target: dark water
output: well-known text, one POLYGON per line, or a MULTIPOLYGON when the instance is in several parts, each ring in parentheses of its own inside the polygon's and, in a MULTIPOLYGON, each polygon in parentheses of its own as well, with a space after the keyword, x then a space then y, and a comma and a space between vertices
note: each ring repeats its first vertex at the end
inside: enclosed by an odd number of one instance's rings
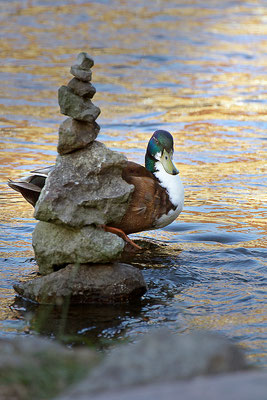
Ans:
POLYGON ((39 333, 53 337, 63 336, 68 343, 93 343, 99 349, 159 326, 166 326, 174 331, 187 332, 196 329, 207 329, 224 333, 244 348, 251 361, 259 365, 266 365, 266 175, 267 81, 266 77, 267 55, 267 9, 265 1, 141 1, 134 5, 129 1, 67 1, 1 1, 1 82, 0 117, 1 211, 0 328, 1 335, 21 335, 39 333), (154 130, 161 128, 170 130, 175 140, 175 160, 184 183, 186 196, 184 211, 174 223, 163 230, 142 233, 132 237, 147 244, 149 250, 131 263, 142 268, 149 290, 138 304, 109 306, 78 306, 65 310, 28 304, 16 297, 12 285, 18 281, 32 278, 37 273, 31 246, 31 234, 35 225, 31 206, 6 186, 7 178, 15 179, 33 169, 54 163, 56 155, 57 129, 62 120, 57 103, 57 89, 71 78, 69 69, 79 51, 86 51, 94 57, 93 83, 98 91, 93 102, 103 110, 97 122, 102 126, 99 139, 113 149, 123 152, 130 159, 143 164, 146 144, 154 130))

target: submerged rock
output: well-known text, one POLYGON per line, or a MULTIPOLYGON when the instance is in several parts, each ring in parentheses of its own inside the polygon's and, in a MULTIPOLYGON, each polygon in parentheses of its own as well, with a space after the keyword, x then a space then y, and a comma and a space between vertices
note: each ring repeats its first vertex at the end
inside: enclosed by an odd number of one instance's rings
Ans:
POLYGON ((51 273, 60 267, 70 263, 102 263, 109 262, 119 257, 124 248, 125 242, 118 236, 92 226, 85 226, 78 229, 74 229, 64 226, 40 221, 36 226, 33 233, 32 242, 35 253, 36 260, 39 267, 39 272, 44 275, 51 273))
POLYGON ((92 224, 107 224, 121 219, 125 213, 128 206, 128 200, 133 189, 133 185, 128 185, 121 177, 122 169, 126 164, 126 158, 120 153, 114 152, 110 150, 102 143, 95 141, 83 149, 74 152, 74 153, 58 156, 56 166, 47 179, 35 208, 35 218, 43 221, 66 225, 77 228, 92 224))
POLYGON ((99 125, 95 122, 91 123, 83 121, 78 121, 71 118, 67 118, 60 126, 59 131, 59 137, 57 149, 59 154, 63 155, 85 147, 90 143, 95 140, 97 136, 100 129, 99 125))
POLYGON ((110 303, 130 301, 140 298, 146 291, 146 285, 142 273, 136 268, 126 264, 114 263, 116 264, 93 265, 83 264, 69 265, 62 269, 46 276, 22 283, 14 285, 15 290, 22 296, 42 304, 62 304, 65 300, 73 304, 78 303, 110 303))
POLYGON ((75 119, 83 121, 92 122, 96 120, 100 113, 100 109, 92 103, 90 99, 86 99, 79 96, 74 93, 73 90, 66 86, 61 86, 58 91, 58 100, 60 108, 61 114, 67 115, 75 119))

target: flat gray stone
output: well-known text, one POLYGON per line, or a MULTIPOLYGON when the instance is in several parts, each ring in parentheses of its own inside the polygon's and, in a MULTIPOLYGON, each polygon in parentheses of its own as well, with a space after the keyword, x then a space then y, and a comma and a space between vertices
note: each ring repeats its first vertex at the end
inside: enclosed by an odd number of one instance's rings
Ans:
POLYGON ((76 78, 82 81, 86 82, 90 82, 92 78, 92 74, 91 70, 86 70, 82 68, 78 65, 73 65, 72 67, 71 65, 70 73, 76 78))
POLYGON ((73 118, 78 120, 90 122, 94 122, 100 114, 100 109, 91 102, 90 99, 85 99, 78 96, 67 86, 61 86, 58 91, 58 99, 60 110, 62 114, 67 115, 73 118))
POLYGON ((86 147, 90 143, 95 140, 97 136, 100 129, 99 125, 95 122, 91 123, 88 122, 75 120, 71 118, 68 118, 60 124, 59 131, 59 139, 57 149, 58 153, 62 155, 86 147))
POLYGON ((141 271, 130 265, 116 263, 112 264, 89 265, 83 264, 69 265, 58 271, 42 277, 34 279, 30 281, 14 285, 15 291, 24 297, 42 304, 61 304, 67 301, 71 304, 84 303, 111 303, 132 301, 141 297, 146 292, 146 285, 141 271))
MULTIPOLYGON (((57 400, 67 400, 74 399, 79 400, 92 399, 124 399, 134 398, 131 394, 141 393, 141 386, 151 384, 150 389, 154 395, 156 393, 152 389, 156 384, 158 388, 173 384, 179 379, 182 389, 184 385, 192 386, 188 380, 200 375, 213 375, 209 382, 213 380, 217 374, 233 373, 237 371, 246 370, 248 367, 242 350, 224 336, 210 332, 198 331, 187 334, 173 334, 167 328, 155 330, 143 336, 136 343, 118 346, 111 350, 101 364, 82 382, 68 391, 65 396, 61 397, 57 400)), ((136 399, 151 399, 156 397, 135 396, 136 399)), ((183 389, 177 393, 181 393, 181 399, 186 399, 183 389)), ((206 396, 200 396, 195 399, 206 398, 206 396)), ((229 393, 231 388, 226 389, 229 393)), ((166 396, 156 398, 162 399, 166 396)))
POLYGON ((94 61, 86 52, 82 52, 78 54, 77 59, 77 63, 81 68, 85 69, 89 69, 94 66, 94 61))
POLYGON ((44 275, 52 272, 62 266, 71 263, 106 263, 118 258, 122 252, 125 244, 123 240, 118 236, 92 226, 85 226, 79 229, 72 229, 67 226, 58 225, 44 222, 39 222, 36 226, 33 233, 32 240, 36 260, 39 267, 39 272, 44 275))
POLYGON ((121 177, 122 169, 126 164, 126 159, 123 154, 110 150, 102 143, 94 141, 85 148, 66 155, 58 156, 55 168, 49 175, 35 207, 35 218, 43 221, 66 225, 72 227, 78 228, 93 224, 97 225, 107 224, 118 221, 122 218, 127 209, 131 194, 134 188, 133 185, 128 185, 121 177))
MULTIPOLYGON (((223 336, 206 332, 195 332, 188 334, 177 335, 173 334, 167 329, 159 329, 151 333, 143 336, 141 340, 131 345, 120 346, 114 349, 99 367, 99 368, 93 371, 87 382, 87 390, 93 391, 108 390, 134 385, 162 381, 171 381, 179 379, 187 379, 196 376, 201 375, 222 373, 246 369, 247 365, 242 351, 236 346, 223 336)), ((77 398, 75 391, 72 398, 77 398)))
POLYGON ((199 377, 185 381, 161 383, 155 382, 149 384, 120 389, 119 387, 111 391, 97 394, 90 394, 90 398, 86 392, 81 392, 72 397, 71 390, 64 395, 57 397, 57 400, 71 400, 75 397, 75 400, 101 400, 157 400, 201 400, 199 399, 212 400, 266 400, 267 386, 267 374, 262 371, 250 371, 248 372, 242 372, 212 376, 199 377))
POLYGON ((73 78, 68 84, 67 86, 73 91, 73 93, 81 97, 87 98, 91 98, 95 95, 96 91, 95 87, 90 83, 88 82, 84 82, 76 78, 73 78))

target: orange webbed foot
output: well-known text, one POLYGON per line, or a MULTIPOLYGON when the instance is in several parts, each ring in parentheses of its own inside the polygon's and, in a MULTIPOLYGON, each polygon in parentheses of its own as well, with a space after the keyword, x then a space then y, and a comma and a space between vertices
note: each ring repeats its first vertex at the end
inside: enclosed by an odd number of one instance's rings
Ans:
POLYGON ((102 225, 101 227, 107 232, 114 233, 112 234, 116 234, 119 236, 125 241, 138 250, 142 250, 142 248, 132 241, 125 233, 125 232, 118 228, 110 227, 111 226, 102 225))

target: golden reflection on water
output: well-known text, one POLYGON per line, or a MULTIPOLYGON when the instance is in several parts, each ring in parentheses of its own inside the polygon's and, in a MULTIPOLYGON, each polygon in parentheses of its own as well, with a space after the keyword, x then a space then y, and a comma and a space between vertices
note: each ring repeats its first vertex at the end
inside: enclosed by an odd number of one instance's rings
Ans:
MULTIPOLYGON (((250 336, 253 325, 257 327, 258 334, 261 334, 264 338, 266 331, 265 327, 266 321, 265 302, 263 298, 259 303, 257 308, 250 309, 249 307, 239 310, 239 303, 234 304, 233 300, 236 296, 237 291, 235 287, 228 284, 226 290, 222 287, 218 285, 217 290, 220 294, 221 297, 216 301, 208 298, 203 291, 203 288, 195 286, 187 291, 186 298, 194 298, 197 296, 200 308, 212 307, 215 310, 209 315, 194 315, 194 308, 192 308, 192 317, 190 314, 190 308, 187 308, 187 317, 188 331, 193 328, 194 329, 218 331, 223 330, 229 335, 229 333, 233 334, 233 330, 236 336, 243 336, 244 338, 240 345, 245 348, 248 346, 252 347, 253 351, 249 354, 249 360, 253 363, 258 356, 264 358, 266 355, 266 349, 264 341, 258 340, 253 340, 253 345, 249 341, 250 336), (224 301, 227 306, 227 313, 223 315, 220 311, 222 301, 222 297, 224 297, 224 301), (257 354, 255 354, 255 349, 257 349, 257 354), (216 312, 216 305, 218 309, 216 312)), ((250 295, 250 289, 246 292, 238 293, 239 295, 240 301, 250 295)))
MULTIPOLYGON (((186 188, 185 210, 179 218, 180 223, 192 226, 190 240, 182 242, 182 232, 151 232, 140 235, 162 241, 170 241, 170 254, 235 249, 239 247, 250 249, 266 249, 266 195, 263 185, 263 175, 266 171, 266 156, 263 138, 266 134, 267 79, 266 75, 267 9, 264 0, 224 2, 217 0, 206 2, 200 0, 178 1, 145 1, 134 7, 130 1, 116 0, 109 2, 38 1, 9 1, 1 11, 2 36, 6 39, 1 41, 0 133, 1 139, 0 161, 1 167, 1 225, 11 229, 3 243, 2 257, 31 258, 30 231, 23 232, 24 227, 33 226, 32 208, 4 184, 8 178, 15 179, 33 169, 55 162, 58 124, 63 120, 57 102, 57 89, 70 79, 69 69, 79 51, 86 50, 94 57, 93 83, 98 90, 93 102, 103 110, 98 120, 102 128, 100 138, 111 148, 124 152, 129 159, 143 163, 146 144, 152 132, 159 127, 171 131, 175 140, 175 161, 178 166, 186 188), (218 241, 206 242, 195 237, 200 231, 199 225, 194 228, 195 223, 213 230, 218 241), (248 234, 237 242, 219 242, 222 234, 248 234), (22 227, 22 233, 15 235, 15 227, 22 227)), ((251 313, 244 314, 244 308, 232 315, 215 313, 222 301, 207 297, 202 289, 194 285, 183 292, 194 299, 196 307, 203 301, 213 303, 214 310, 201 316, 193 315, 188 319, 192 327, 221 328, 227 332, 235 332, 239 323, 245 336, 246 325, 257 323, 256 332, 262 328, 264 304, 259 301, 251 313)), ((13 300, 14 293, 11 287, 0 291, 3 296, 1 319, 13 318, 6 308, 13 300)), ((19 270, 11 274, 14 281, 22 275, 25 280, 24 268, 18 263, 19 270)), ((254 338, 253 346, 261 349, 263 341, 254 338)), ((231 298, 225 304, 225 308, 231 308, 231 298)), ((249 340, 243 339, 243 344, 249 346, 249 340)), ((2 279, 7 279, 4 271, 2 279)))

